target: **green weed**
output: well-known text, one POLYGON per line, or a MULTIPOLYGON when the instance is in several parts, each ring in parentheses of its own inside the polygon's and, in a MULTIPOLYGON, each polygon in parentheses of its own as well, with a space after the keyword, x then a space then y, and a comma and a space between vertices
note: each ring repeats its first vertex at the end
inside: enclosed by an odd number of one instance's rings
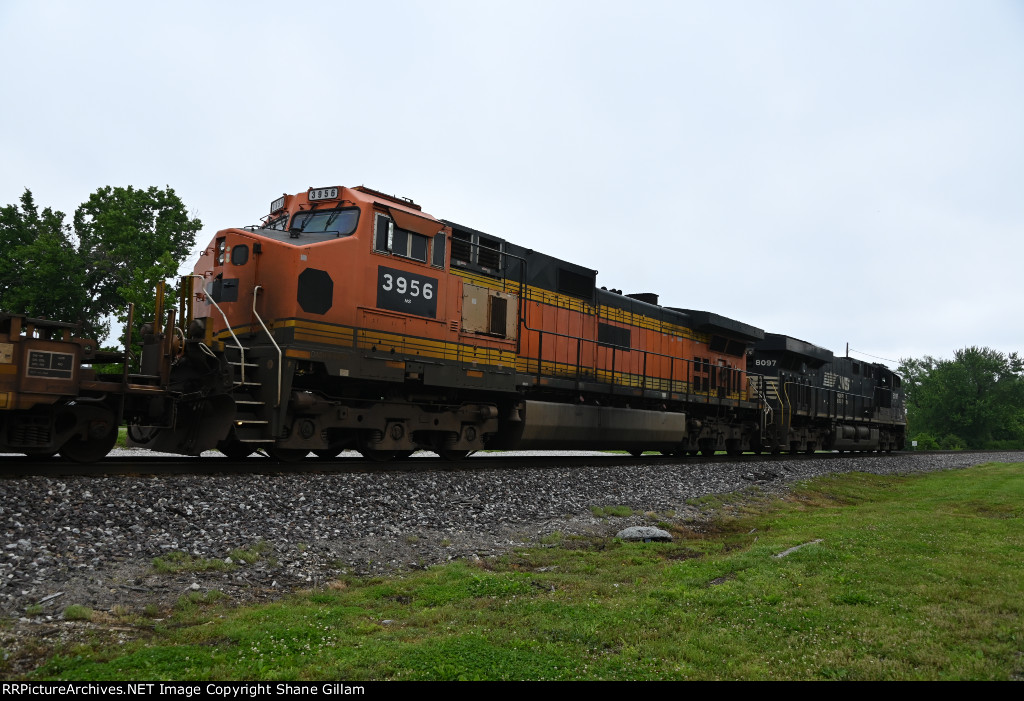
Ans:
POLYGON ((630 507, 624 506, 591 506, 590 509, 593 515, 601 518, 612 517, 628 517, 633 515, 633 511, 630 507))
MULTIPOLYGON (((229 557, 235 562, 241 562, 247 564, 252 564, 264 558, 271 559, 267 556, 272 552, 272 546, 265 541, 261 541, 246 549, 234 549, 229 553, 229 557)), ((300 551, 306 549, 300 543, 300 551)))
POLYGON ((219 559, 197 557, 183 551, 174 551, 154 558, 152 562, 154 570, 159 573, 195 572, 228 570, 233 568, 232 564, 219 559))
POLYGON ((96 613, 91 608, 81 605, 74 604, 65 608, 63 612, 63 617, 67 620, 91 621, 96 613))

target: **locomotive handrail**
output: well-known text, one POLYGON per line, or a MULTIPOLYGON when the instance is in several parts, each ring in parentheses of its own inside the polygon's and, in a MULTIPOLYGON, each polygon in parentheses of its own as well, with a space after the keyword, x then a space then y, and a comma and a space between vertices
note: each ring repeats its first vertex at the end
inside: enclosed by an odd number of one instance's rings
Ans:
MULTIPOLYGON (((525 284, 527 263, 525 259, 514 254, 502 253, 520 261, 520 322, 522 329, 538 333, 537 366, 536 373, 542 375, 543 353, 543 340, 545 335, 564 338, 576 341, 577 348, 576 381, 580 382, 581 352, 582 342, 598 343, 597 339, 591 339, 532 328, 528 322, 522 291, 525 284)), ((629 352, 643 352, 643 368, 641 386, 642 391, 647 391, 647 379, 646 368, 648 355, 669 359, 670 365, 670 375, 668 379, 669 392, 672 392, 672 387, 675 380, 675 360, 681 360, 687 364, 686 377, 680 379, 689 384, 692 391, 692 379, 691 372, 694 361, 677 356, 639 349, 623 348, 629 352)), ((612 346, 612 359, 611 378, 609 383, 613 395, 615 386, 615 374, 616 346, 612 346)), ((709 385, 709 393, 699 395, 689 391, 682 392, 689 396, 705 396, 705 404, 713 404, 709 385)), ((522 333, 517 335, 517 354, 521 356, 522 333)), ((737 372, 750 374, 748 370, 740 370, 736 368, 728 368, 737 372)), ((717 395, 716 399, 723 399, 717 395)))
MULTIPOLYGON (((837 397, 841 396, 849 398, 843 402, 844 407, 853 405, 854 409, 851 413, 844 408, 841 415, 840 414, 837 402, 830 402, 831 407, 830 411, 827 415, 833 418, 852 419, 857 419, 856 400, 861 400, 861 405, 873 399, 872 395, 860 394, 833 389, 820 387, 813 387, 817 391, 823 391, 828 393, 832 397, 837 397)), ((787 386, 800 384, 791 381, 782 381, 782 390, 786 395, 786 401, 789 403, 787 386)), ((790 415, 790 421, 793 413, 791 410, 790 415)))
POLYGON ((252 310, 254 315, 269 338, 277 351, 278 357, 278 364, 277 399, 275 404, 275 408, 279 407, 281 402, 281 389, 283 382, 283 355, 280 347, 256 310, 256 301, 258 293, 263 287, 260 285, 256 285, 253 291, 253 303, 252 310))
POLYGON ((782 392, 779 399, 780 417, 780 428, 788 432, 792 418, 792 413, 788 392, 788 385, 792 383, 783 381, 782 384, 782 392), (789 424, 786 420, 786 410, 790 410, 789 424))
MULTIPOLYGON (((129 303, 128 309, 127 322, 125 328, 125 356, 122 365, 122 375, 121 382, 122 388, 127 388, 129 375, 129 365, 131 352, 132 334, 134 319, 134 303, 129 303)), ((119 411, 118 416, 124 417, 125 412, 126 392, 122 392, 119 401, 119 411)))
POLYGON ((204 293, 209 301, 217 310, 221 315, 225 323, 226 328, 239 349, 240 353, 241 382, 235 385, 237 387, 245 384, 245 349, 242 345, 231 327, 226 315, 217 302, 213 297, 212 293, 207 290, 203 275, 193 274, 186 277, 201 279, 203 282, 202 288, 204 293))
POLYGON ((760 383, 755 381, 756 377, 764 379, 764 375, 753 375, 747 372, 747 380, 748 384, 753 390, 758 397, 764 407, 762 411, 764 423, 761 428, 763 433, 765 426, 769 423, 768 419, 773 419, 773 410, 766 395, 762 393, 760 383))
MULTIPOLYGON (((692 391, 692 379, 691 372, 694 361, 674 355, 645 350, 612 346, 612 361, 610 385, 614 395, 616 364, 616 351, 621 349, 630 352, 638 352, 644 355, 643 361, 644 371, 641 382, 641 390, 647 390, 646 361, 647 355, 668 359, 670 363, 670 375, 668 379, 669 392, 673 392, 672 387, 675 380, 675 364, 677 360, 686 364, 687 370, 686 377, 679 379, 689 384, 692 391)), ((576 341, 577 347, 576 381, 580 382, 580 361, 581 347, 583 343, 598 343, 596 339, 590 339, 579 336, 543 330, 529 327, 524 318, 522 323, 526 330, 535 332, 539 335, 536 371, 538 375, 542 375, 543 336, 547 335, 576 341)), ((703 396, 706 404, 721 404, 712 400, 722 398, 717 396, 713 396, 710 391, 706 394, 687 391, 681 393, 692 397, 703 396)), ((749 376, 753 374, 746 370, 741 370, 737 368, 728 368, 734 371, 749 376)), ((625 387, 630 385, 619 385, 625 387)), ((662 380, 666 378, 656 378, 662 380)))

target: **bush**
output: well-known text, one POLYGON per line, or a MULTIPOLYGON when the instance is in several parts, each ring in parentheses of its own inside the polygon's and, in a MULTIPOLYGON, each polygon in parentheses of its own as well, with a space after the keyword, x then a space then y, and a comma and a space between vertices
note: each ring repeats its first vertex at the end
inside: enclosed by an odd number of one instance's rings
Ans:
POLYGON ((907 446, 912 450, 964 450, 964 441, 959 437, 955 435, 945 435, 938 438, 928 433, 924 432, 911 436, 907 446), (917 441, 916 448, 912 447, 911 441, 917 441))
POLYGON ((938 440, 928 433, 921 433, 916 435, 912 435, 908 444, 912 449, 921 450, 939 450, 939 444, 938 440), (917 442, 916 448, 913 448, 913 441, 917 442))
POLYGON ((963 442, 960 438, 954 435, 948 435, 939 440, 939 449, 944 450, 964 450, 963 442))
POLYGON ((1024 440, 1018 439, 1007 439, 1003 440, 995 440, 991 441, 985 445, 985 449, 1014 451, 1019 450, 1024 450, 1024 440))

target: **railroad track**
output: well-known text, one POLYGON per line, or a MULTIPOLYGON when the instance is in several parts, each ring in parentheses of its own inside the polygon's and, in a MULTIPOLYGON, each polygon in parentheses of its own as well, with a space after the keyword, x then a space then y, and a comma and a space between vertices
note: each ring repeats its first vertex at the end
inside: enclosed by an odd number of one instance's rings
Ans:
MULTIPOLYGON (((237 460, 217 455, 197 457, 156 455, 119 454, 115 452, 102 461, 87 465, 77 464, 57 458, 42 459, 13 454, 0 455, 0 477, 61 476, 245 474, 317 473, 332 474, 345 473, 500 470, 576 467, 613 468, 641 464, 645 466, 703 465, 721 463, 774 464, 810 460, 824 460, 866 456, 886 458, 909 454, 876 452, 855 453, 821 452, 810 454, 745 454, 738 456, 664 456, 652 453, 637 457, 620 453, 556 454, 484 453, 472 455, 461 461, 453 462, 427 453, 384 464, 351 453, 328 459, 310 457, 300 462, 285 463, 261 454, 237 460)), ((930 454, 923 451, 915 455, 930 454)))

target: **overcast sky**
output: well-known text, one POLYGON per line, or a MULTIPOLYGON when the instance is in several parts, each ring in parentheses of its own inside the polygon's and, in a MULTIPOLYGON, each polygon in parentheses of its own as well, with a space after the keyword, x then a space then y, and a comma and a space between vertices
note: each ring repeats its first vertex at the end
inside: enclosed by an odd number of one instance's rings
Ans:
POLYGON ((363 185, 414 199, 425 211, 598 270, 598 284, 631 292, 656 292, 664 305, 704 309, 843 352, 847 343, 864 358, 947 357, 969 344, 1022 352, 1024 237, 1024 0, 825 1, 517 2, 138 2, 0 0, 0 205, 15 203, 27 187, 41 204, 69 214, 99 186, 172 186, 204 224, 197 251, 221 228, 257 223, 275 197, 314 186, 363 185))

